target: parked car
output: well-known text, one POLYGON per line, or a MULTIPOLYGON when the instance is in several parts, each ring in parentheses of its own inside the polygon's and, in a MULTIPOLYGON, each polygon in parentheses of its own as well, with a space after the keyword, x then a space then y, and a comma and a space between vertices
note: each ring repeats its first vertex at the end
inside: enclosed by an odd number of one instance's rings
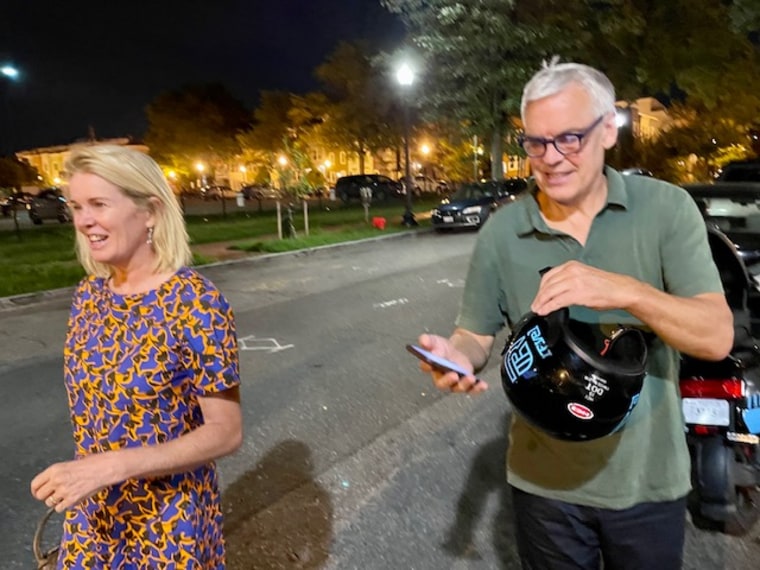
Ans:
MULTIPOLYGON (((413 191, 415 196, 420 196, 424 194, 435 194, 442 195, 448 193, 448 183, 444 180, 437 180, 425 175, 415 175, 413 178, 413 182, 414 186, 413 191)), ((405 179, 401 178, 398 182, 402 184, 403 189, 405 186, 405 179)))
POLYGON ((337 198, 346 203, 352 200, 361 200, 360 188, 364 187, 371 188, 373 201, 383 201, 389 198, 399 197, 404 196, 403 185, 386 176, 375 174, 364 174, 360 175, 353 175, 341 177, 336 181, 335 190, 337 198))
POLYGON ((712 184, 687 184, 683 185, 698 205, 707 223, 716 225, 734 244, 755 285, 750 292, 748 301, 752 316, 753 334, 760 334, 760 183, 744 182, 729 182, 712 184))
POLYGON ((237 195, 239 193, 228 186, 220 185, 209 185, 201 188, 201 195, 204 200, 234 199, 237 195))
POLYGON ((760 159, 749 159, 730 162, 724 166, 716 178, 717 182, 760 182, 760 159))
POLYGON ((22 210, 26 208, 27 204, 31 202, 33 195, 26 192, 17 192, 6 197, 0 198, 0 212, 4 218, 12 215, 14 209, 17 210, 22 210))
POLYGON ((243 186, 240 191, 246 200, 253 200, 251 199, 262 200, 273 199, 275 200, 281 198, 280 193, 277 189, 262 185, 252 185, 243 186))
POLYGON ((67 222, 71 220, 70 212, 65 198, 62 193, 58 188, 48 188, 42 190, 29 201, 26 205, 30 219, 36 225, 42 224, 44 220, 57 220, 62 223, 67 222))
POLYGON ((642 176, 653 177, 654 175, 650 170, 639 167, 629 167, 631 168, 626 168, 620 171, 622 175, 637 175, 642 176))
POLYGON ((431 212, 431 223, 436 231, 441 231, 458 228, 480 228, 495 210, 503 205, 512 201, 528 187, 527 181, 522 178, 512 178, 499 181, 493 181, 470 183, 466 183, 461 186, 449 197, 443 200, 440 205, 431 212))

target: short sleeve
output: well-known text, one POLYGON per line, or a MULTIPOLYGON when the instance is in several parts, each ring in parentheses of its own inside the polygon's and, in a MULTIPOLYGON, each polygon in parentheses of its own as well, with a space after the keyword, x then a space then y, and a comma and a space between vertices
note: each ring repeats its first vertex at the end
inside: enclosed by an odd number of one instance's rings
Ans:
POLYGON ((197 396, 224 391, 239 385, 239 353, 233 312, 224 297, 216 289, 204 291, 192 304, 192 308, 184 323, 184 335, 190 361, 189 365, 194 375, 192 383, 193 391, 197 396))
POLYGON ((475 249, 471 257, 459 312, 455 322, 456 326, 481 335, 494 335, 503 328, 505 319, 505 305, 504 294, 499 271, 495 264, 496 256, 489 234, 484 229, 476 241, 475 249))
POLYGON ((710 292, 723 292, 719 274, 713 260, 708 240, 706 226, 697 206, 685 190, 678 189, 679 200, 675 201, 668 224, 669 228, 661 245, 665 287, 667 292, 682 297, 688 297, 710 292))

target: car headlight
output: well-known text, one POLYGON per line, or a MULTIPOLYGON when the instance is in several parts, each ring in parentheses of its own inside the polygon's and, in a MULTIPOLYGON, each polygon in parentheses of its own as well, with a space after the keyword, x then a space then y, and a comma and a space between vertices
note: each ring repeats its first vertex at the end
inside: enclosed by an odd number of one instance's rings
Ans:
POLYGON ((482 210, 482 206, 473 206, 466 208, 462 211, 464 215, 477 214, 481 213, 482 210))

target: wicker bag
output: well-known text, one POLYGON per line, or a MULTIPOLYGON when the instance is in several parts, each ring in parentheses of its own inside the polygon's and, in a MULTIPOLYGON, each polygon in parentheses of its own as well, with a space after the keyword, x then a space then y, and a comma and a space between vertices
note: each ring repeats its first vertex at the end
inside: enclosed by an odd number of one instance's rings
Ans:
POLYGON ((50 508, 41 519, 37 526, 34 536, 32 547, 38 570, 55 570, 58 554, 59 547, 57 546, 49 550, 43 550, 42 544, 43 536, 43 532, 46 524, 50 518, 55 512, 55 508, 50 508))

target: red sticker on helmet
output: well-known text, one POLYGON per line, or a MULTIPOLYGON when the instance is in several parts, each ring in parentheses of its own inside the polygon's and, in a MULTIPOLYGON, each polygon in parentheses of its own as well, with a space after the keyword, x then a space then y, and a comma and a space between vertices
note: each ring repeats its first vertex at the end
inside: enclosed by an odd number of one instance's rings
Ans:
POLYGON ((587 407, 579 403, 572 402, 567 405, 568 411, 574 416, 582 420, 588 420, 592 419, 594 415, 592 411, 587 407))

